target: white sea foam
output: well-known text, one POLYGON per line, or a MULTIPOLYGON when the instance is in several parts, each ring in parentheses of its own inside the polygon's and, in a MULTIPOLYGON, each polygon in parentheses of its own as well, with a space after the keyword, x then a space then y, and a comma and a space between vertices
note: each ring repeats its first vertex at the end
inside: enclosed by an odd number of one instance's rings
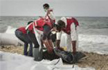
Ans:
MULTIPOLYGON (((79 51, 92 52, 100 54, 108 54, 108 36, 106 35, 91 35, 79 34, 78 39, 79 37, 78 41, 79 39, 78 44, 78 49, 79 51)), ((66 39, 66 34, 63 34, 61 38, 63 38, 61 40, 61 44, 59 45, 63 46, 66 46, 67 45, 66 41, 67 37, 66 39)))
POLYGON ((87 52, 93 52, 101 54, 108 54, 108 36, 106 35, 86 35, 80 34, 79 37, 79 49, 87 52))
POLYGON ((79 41, 82 41, 94 43, 107 44, 108 44, 108 36, 106 35, 89 35, 79 34, 79 41))

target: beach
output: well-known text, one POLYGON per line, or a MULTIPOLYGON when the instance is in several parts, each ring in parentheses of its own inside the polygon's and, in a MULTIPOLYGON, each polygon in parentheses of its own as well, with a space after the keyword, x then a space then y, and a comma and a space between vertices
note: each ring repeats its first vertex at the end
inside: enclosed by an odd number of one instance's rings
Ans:
MULTIPOLYGON (((79 42, 78 50, 84 53, 86 56, 77 63, 73 65, 77 65, 81 67, 92 67, 96 69, 94 70, 108 70, 108 17, 76 17, 78 20, 80 25, 79 28, 79 32, 78 36, 79 42)), ((23 46, 19 46, 23 44, 20 40, 19 41, 17 37, 16 39, 15 33, 15 29, 22 26, 26 26, 27 22, 33 20, 35 20, 39 17, 35 17, 29 16, 31 17, 27 16, 29 17, 23 16, 25 17, 17 16, 4 16, 6 17, 1 17, 0 22, 0 51, 7 52, 15 54, 17 54, 15 53, 23 55, 23 46)), ((63 39, 62 46, 66 46, 66 39, 64 34, 63 39)), ((56 18, 58 19, 61 17, 56 18)))
MULTIPOLYGON (((82 59, 77 63, 74 65, 77 65, 81 67, 92 67, 96 69, 97 70, 108 70, 108 55, 103 55, 95 53, 92 53, 82 52, 87 56, 82 59)), ((8 46, 0 47, 0 51, 8 52, 12 53, 16 53, 24 55, 23 54, 23 46, 17 46, 17 47, 10 45, 12 46, 6 45, 8 46)))

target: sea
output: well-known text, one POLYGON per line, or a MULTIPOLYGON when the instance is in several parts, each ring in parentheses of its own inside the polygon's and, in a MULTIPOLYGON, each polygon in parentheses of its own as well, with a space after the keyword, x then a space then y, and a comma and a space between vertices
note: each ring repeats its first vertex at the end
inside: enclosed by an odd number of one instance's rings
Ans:
MULTIPOLYGON (((108 55, 108 17, 74 17, 78 20, 79 24, 79 30, 78 28, 79 37, 79 47, 84 51, 93 52, 97 52, 102 54, 103 53, 107 53, 108 55), (102 52, 99 52, 100 51, 102 52)), ((23 26, 26 26, 29 21, 33 21, 39 18, 38 16, 0 16, 0 33, 4 33, 7 29, 9 26, 16 28, 23 26)), ((58 19, 56 20, 60 19, 61 16, 55 18, 58 19)))
MULTIPOLYGON (((79 24, 79 33, 82 34, 91 34, 104 35, 108 35, 108 17, 74 17, 78 20, 79 24)), ((22 26, 26 26, 27 24, 27 22, 32 21, 33 21, 39 18, 40 17, 30 16, 1 16, 0 19, 0 33, 1 33, 5 32, 8 26, 16 27, 17 28, 22 26)), ((58 20, 60 17, 55 18, 58 20)))

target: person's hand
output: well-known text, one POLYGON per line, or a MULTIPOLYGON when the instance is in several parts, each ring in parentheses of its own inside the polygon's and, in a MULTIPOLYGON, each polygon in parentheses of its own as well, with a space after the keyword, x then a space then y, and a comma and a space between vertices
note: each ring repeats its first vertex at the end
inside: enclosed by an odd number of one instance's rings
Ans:
POLYGON ((57 30, 56 27, 53 27, 51 30, 52 35, 53 34, 56 34, 57 30))

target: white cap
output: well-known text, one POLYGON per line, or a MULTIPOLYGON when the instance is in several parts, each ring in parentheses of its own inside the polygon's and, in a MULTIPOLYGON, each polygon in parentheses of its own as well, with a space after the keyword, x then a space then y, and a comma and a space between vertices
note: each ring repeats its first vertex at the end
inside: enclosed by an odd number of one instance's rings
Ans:
POLYGON ((61 17, 60 21, 61 19, 65 24, 67 27, 67 22, 66 17, 61 17))

